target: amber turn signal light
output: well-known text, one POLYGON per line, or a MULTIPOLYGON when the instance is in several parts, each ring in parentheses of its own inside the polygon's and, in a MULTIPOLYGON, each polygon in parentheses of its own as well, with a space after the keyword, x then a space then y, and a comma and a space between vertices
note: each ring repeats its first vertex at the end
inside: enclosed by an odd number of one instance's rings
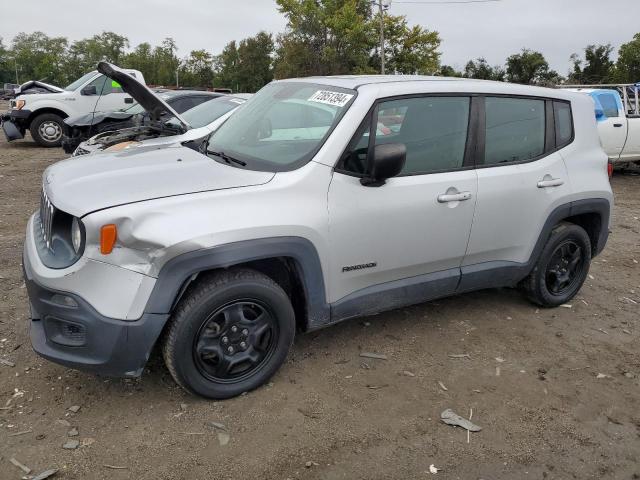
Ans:
POLYGON ((100 240, 100 250, 103 255, 107 255, 112 252, 116 242, 117 238, 117 229, 115 224, 109 224, 101 227, 100 240))

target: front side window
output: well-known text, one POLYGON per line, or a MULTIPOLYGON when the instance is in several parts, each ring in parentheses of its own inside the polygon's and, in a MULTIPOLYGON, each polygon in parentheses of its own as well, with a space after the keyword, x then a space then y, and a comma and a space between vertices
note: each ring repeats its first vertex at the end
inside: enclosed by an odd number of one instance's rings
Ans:
POLYGON ((499 97, 486 97, 485 101, 486 123, 485 153, 484 164, 489 165, 523 162, 531 160, 543 154, 545 150, 545 100, 499 97))
MULTIPOLYGON (((320 84, 285 82, 277 82, 266 86, 250 99, 209 138, 208 151, 213 158, 220 159, 220 153, 244 163, 246 168, 271 171, 282 171, 294 169, 310 160, 322 145, 332 130, 340 120, 355 98, 356 92, 352 90, 320 84)), ((215 100, 190 110, 213 104, 215 100)))
MULTIPOLYGON (((469 122, 470 97, 450 97, 415 97, 382 102, 378 106, 375 122, 375 145, 394 143, 403 143, 408 151, 404 168, 400 175, 426 174, 435 172, 456 170, 463 167, 469 122)), ((348 148, 342 161, 342 169, 359 174, 368 173, 366 163, 370 130, 369 125, 364 124, 348 148)), ((368 118, 365 122, 371 123, 368 118)))
POLYGON ((64 88, 67 91, 74 91, 80 87, 91 78, 96 75, 96 72, 91 72, 84 75, 70 84, 64 88))
POLYGON ((598 95, 598 99, 603 109, 605 116, 611 118, 615 118, 619 116, 618 104, 614 95, 612 94, 605 93, 598 95))
POLYGON ((86 86, 95 86, 96 90, 96 95, 107 95, 113 93, 121 93, 123 92, 122 88, 119 83, 103 75, 100 75, 88 84, 86 86))

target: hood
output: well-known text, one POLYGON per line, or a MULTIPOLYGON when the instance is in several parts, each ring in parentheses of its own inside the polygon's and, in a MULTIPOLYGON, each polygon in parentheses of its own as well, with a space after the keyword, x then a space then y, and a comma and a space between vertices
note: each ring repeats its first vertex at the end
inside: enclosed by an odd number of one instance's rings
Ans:
POLYGON ((21 95, 30 94, 53 93, 61 93, 65 92, 65 90, 53 85, 43 82, 35 80, 31 80, 24 83, 14 90, 16 96, 21 95))
POLYGON ((121 86, 123 90, 130 95, 150 114, 152 119, 159 119, 163 112, 166 112, 173 116, 181 123, 185 130, 190 128, 189 124, 168 104, 145 85, 136 80, 134 77, 118 67, 107 62, 100 62, 96 70, 115 81, 121 86))
POLYGON ((189 148, 176 146, 158 148, 138 149, 134 152, 107 153, 73 158, 59 162, 46 169, 43 175, 44 187, 51 201, 57 208, 77 217, 81 217, 98 210, 131 203, 193 193, 235 188, 264 184, 274 177, 274 173, 245 170, 222 164, 189 148))

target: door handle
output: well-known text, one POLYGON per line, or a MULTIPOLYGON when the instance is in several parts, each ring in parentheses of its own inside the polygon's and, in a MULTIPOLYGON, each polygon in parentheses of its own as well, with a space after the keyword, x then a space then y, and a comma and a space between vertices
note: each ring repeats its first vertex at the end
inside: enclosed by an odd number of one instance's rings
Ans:
POLYGON ((537 183, 537 187, 540 188, 544 188, 555 187, 560 186, 564 184, 564 180, 557 178, 551 178, 553 179, 548 179, 542 180, 537 183))
POLYGON ((463 192, 452 194, 442 194, 437 197, 437 201, 440 203, 444 203, 461 201, 465 201, 471 199, 471 192, 463 192))
POLYGON ((623 124, 619 123, 617 123, 615 124, 612 125, 616 128, 619 128, 623 127, 623 124))
POLYGON ((134 102, 133 98, 129 97, 125 97, 124 102, 124 103, 129 104, 133 104, 134 102))

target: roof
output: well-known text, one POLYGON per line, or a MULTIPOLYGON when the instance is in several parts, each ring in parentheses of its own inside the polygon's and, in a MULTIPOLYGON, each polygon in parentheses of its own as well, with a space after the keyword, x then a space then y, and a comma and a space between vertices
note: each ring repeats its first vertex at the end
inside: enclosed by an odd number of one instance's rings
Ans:
POLYGON ((417 92, 443 93, 448 92, 523 95, 527 95, 571 100, 582 95, 565 89, 550 88, 494 81, 451 77, 411 75, 344 75, 342 76, 323 76, 287 79, 281 82, 306 82, 355 90, 363 88, 375 87, 379 89, 380 94, 393 94, 393 90, 400 90, 404 93, 417 92))
POLYGON ((469 81, 468 79, 434 76, 412 75, 337 75, 335 76, 321 76, 287 79, 281 81, 288 81, 305 82, 330 85, 344 88, 355 89, 363 85, 386 83, 390 83, 426 81, 436 82, 445 81, 469 81))

